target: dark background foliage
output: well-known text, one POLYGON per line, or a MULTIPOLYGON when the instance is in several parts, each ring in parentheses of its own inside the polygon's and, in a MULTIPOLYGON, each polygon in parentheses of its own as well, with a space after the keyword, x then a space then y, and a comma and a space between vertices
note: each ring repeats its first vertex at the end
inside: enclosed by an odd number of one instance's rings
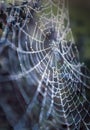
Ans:
POLYGON ((72 31, 77 45, 79 52, 81 61, 84 61, 90 69, 90 1, 88 0, 69 0, 69 7, 70 19, 72 31))

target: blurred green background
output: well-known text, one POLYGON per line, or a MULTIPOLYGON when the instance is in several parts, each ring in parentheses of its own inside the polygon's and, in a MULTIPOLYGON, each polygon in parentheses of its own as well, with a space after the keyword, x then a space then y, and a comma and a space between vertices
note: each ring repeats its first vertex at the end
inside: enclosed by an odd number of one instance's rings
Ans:
POLYGON ((79 51, 80 57, 81 62, 84 61, 86 65, 90 68, 90 0, 69 0, 69 11, 71 26, 72 30, 75 40, 76 43, 79 51))

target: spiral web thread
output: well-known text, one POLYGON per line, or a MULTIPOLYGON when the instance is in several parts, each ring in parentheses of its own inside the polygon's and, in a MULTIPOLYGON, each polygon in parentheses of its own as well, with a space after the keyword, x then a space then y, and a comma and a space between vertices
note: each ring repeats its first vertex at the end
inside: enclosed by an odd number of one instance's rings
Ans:
POLYGON ((88 85, 90 78, 87 74, 81 72, 83 67, 84 69, 84 65, 79 62, 79 58, 78 51, 75 45, 75 43, 70 26, 69 16, 68 12, 68 8, 64 0, 55 1, 53 0, 43 0, 41 1, 30 1, 29 4, 17 5, 12 8, 8 17, 7 22, 3 36, 1 42, 5 40, 10 47, 17 53, 20 65, 21 71, 16 68, 17 72, 15 74, 14 70, 13 73, 0 81, 18 80, 23 77, 31 79, 30 75, 35 74, 34 79, 37 84, 37 88, 32 100, 28 105, 27 109, 25 113, 26 114, 30 113, 32 109, 36 102, 38 96, 40 93, 43 97, 41 109, 39 117, 39 123, 42 123, 43 119, 44 118, 48 119, 51 115, 53 119, 55 119, 57 123, 62 124, 67 126, 67 129, 79 130, 82 124, 86 130, 90 130, 90 103, 86 97, 85 87, 89 89, 89 85, 88 85), (25 12, 25 17, 23 20, 20 14, 20 10, 22 10, 22 6, 25 12), (10 35, 10 29, 8 32, 8 25, 12 23, 13 21, 12 27, 12 38, 10 35), (41 6, 39 8, 38 6, 40 2, 41 6), (16 33, 18 29, 18 37, 16 33), (35 7, 31 5, 34 3, 35 7), (17 19, 15 22, 15 17, 17 19), (17 42, 16 40, 17 37, 17 42), (36 2, 36 6, 35 3, 36 2))

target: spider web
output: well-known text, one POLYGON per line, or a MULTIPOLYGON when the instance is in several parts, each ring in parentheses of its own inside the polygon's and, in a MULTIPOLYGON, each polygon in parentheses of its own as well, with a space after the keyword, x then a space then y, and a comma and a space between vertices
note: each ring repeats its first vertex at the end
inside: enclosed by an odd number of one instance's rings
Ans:
POLYGON ((5 77, 1 77, 1 82, 13 80, 19 80, 24 77, 30 81, 32 79, 35 84, 37 84, 37 88, 31 102, 28 105, 25 114, 29 114, 34 107, 38 99, 38 95, 42 95, 41 107, 39 117, 39 122, 41 125, 43 121, 48 119, 51 117, 54 121, 54 123, 61 125, 66 125, 66 129, 70 130, 71 129, 75 130, 79 130, 82 125, 84 130, 90 130, 90 103, 86 96, 86 88, 89 89, 89 82, 90 78, 88 75, 88 71, 83 63, 81 65, 80 61, 78 51, 71 31, 69 17, 67 3, 63 0, 58 1, 50 0, 41 1, 30 1, 23 4, 17 5, 12 6, 10 13, 7 20, 7 24, 5 28, 1 42, 7 43, 8 46, 14 50, 17 54, 18 59, 20 68, 14 67, 15 68, 10 75, 5 77), (22 12, 22 17, 21 15, 22 12), (10 29, 11 26, 11 31, 10 29))

